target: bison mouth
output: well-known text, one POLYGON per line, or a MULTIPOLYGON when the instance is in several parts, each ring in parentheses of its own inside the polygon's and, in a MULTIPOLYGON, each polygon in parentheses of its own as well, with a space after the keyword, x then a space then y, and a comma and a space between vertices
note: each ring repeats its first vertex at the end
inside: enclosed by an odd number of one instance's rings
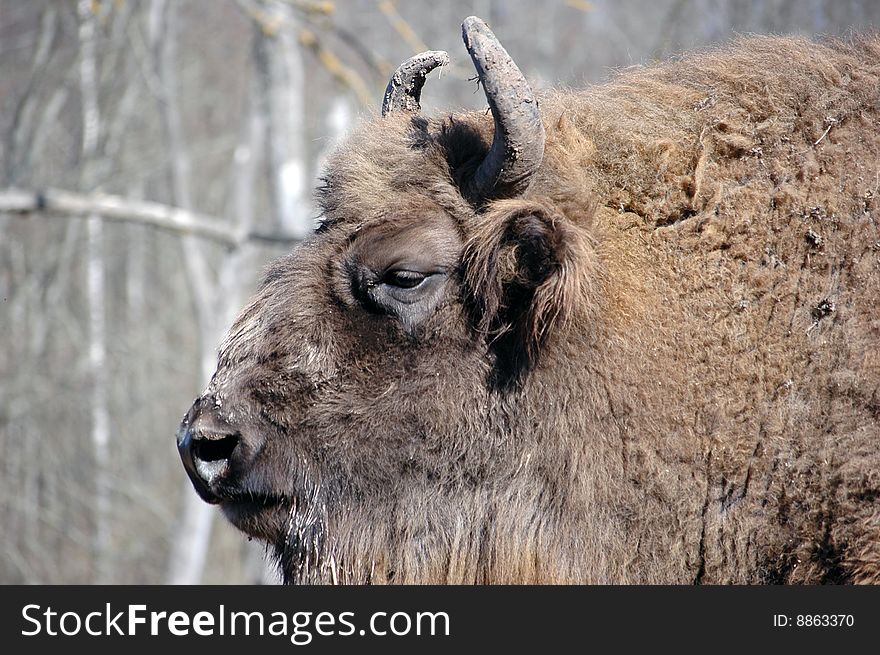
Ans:
POLYGON ((226 518, 236 527, 251 537, 259 539, 277 548, 282 547, 289 549, 292 542, 298 541, 297 537, 305 532, 311 532, 316 526, 325 524, 326 505, 318 496, 322 497, 320 487, 301 487, 294 491, 269 491, 255 486, 251 487, 243 481, 236 485, 221 485, 216 491, 216 502, 226 518))
POLYGON ((267 510, 282 505, 289 505, 291 501, 286 496, 273 493, 236 492, 218 497, 217 503, 225 513, 235 512, 243 515, 267 510))
POLYGON ((282 529, 281 523, 285 520, 291 509, 296 503, 288 496, 272 492, 265 492, 245 490, 229 490, 219 489, 213 502, 218 505, 226 518, 235 526, 250 536, 273 542, 278 531, 282 529))

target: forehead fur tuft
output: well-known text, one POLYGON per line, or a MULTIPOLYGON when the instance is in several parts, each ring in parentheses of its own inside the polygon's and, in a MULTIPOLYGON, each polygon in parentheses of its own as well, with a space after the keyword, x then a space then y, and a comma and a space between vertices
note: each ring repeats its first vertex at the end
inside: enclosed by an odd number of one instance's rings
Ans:
POLYGON ((402 194, 429 199, 454 216, 468 215, 474 212, 459 193, 459 181, 473 171, 485 155, 491 142, 492 119, 481 120, 472 114, 448 115, 435 120, 420 116, 392 114, 385 118, 377 117, 361 126, 336 151, 328 161, 316 198, 326 223, 361 223, 383 215, 400 200, 402 194))

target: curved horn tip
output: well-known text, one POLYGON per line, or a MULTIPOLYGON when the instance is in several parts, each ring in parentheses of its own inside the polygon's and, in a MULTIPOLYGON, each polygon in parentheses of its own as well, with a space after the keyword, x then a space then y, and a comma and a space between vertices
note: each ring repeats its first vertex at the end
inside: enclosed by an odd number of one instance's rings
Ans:
POLYGON ((479 202, 489 199, 520 195, 527 190, 534 174, 543 162, 545 134, 537 102, 529 84, 515 63, 483 20, 471 15, 462 24, 462 37, 481 82, 494 119, 495 132, 490 150, 463 191, 471 200, 479 202))
POLYGON ((464 35, 477 32, 487 33, 490 35, 495 36, 494 35, 489 28, 486 22, 477 16, 468 16, 462 23, 462 31, 464 35))
POLYGON ((420 97, 427 75, 435 68, 449 64, 449 55, 444 51, 426 51, 412 57, 399 66, 389 81, 384 95, 382 107, 382 116, 400 110, 415 112, 420 110, 420 97))

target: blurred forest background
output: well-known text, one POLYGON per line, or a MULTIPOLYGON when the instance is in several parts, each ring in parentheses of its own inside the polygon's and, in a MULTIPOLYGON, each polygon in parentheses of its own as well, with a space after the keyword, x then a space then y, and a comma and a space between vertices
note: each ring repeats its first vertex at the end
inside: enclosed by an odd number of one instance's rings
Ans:
POLYGON ((484 105, 459 34, 461 20, 472 13, 485 18, 535 86, 596 84, 622 66, 644 64, 743 33, 843 34, 880 25, 880 2, 865 0, 543 0, 431 0, 0 0, 0 460, 0 583, 201 583, 273 582, 260 545, 248 542, 196 497, 179 463, 173 438, 178 422, 213 370, 216 347, 267 261, 285 252, 314 225, 311 193, 327 151, 362 114, 376 112, 388 77, 402 60, 423 49, 446 49, 453 61, 425 87, 424 111, 484 105))

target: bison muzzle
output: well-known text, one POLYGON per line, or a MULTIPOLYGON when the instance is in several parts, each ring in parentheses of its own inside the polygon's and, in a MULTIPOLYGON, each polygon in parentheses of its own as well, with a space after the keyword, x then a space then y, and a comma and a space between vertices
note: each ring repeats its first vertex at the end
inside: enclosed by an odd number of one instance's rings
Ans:
POLYGON ((462 33, 491 111, 424 116, 418 106, 427 73, 448 60, 444 52, 425 52, 402 65, 388 85, 382 113, 355 132, 331 159, 318 195, 322 224, 296 251, 272 265, 220 348, 217 371, 182 423, 177 442, 186 470, 202 499, 217 504, 238 529, 269 543, 287 583, 747 583, 880 582, 880 237, 877 220, 880 162, 880 40, 872 36, 841 42, 758 36, 659 66, 629 69, 608 83, 587 90, 535 93, 482 20, 468 18, 462 33))

